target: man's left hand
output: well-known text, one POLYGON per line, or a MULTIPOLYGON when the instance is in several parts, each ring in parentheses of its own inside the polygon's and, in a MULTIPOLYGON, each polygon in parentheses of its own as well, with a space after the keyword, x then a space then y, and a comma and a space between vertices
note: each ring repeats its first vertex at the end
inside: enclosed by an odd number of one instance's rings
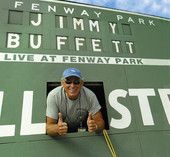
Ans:
POLYGON ((95 121, 92 116, 92 113, 89 113, 87 121, 88 131, 91 132, 95 132, 97 129, 97 125, 95 121))

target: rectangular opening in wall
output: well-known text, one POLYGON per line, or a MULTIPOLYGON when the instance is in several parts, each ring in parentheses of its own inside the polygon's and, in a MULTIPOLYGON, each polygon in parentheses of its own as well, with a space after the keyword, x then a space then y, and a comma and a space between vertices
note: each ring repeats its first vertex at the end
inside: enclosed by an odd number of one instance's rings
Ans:
POLYGON ((101 111, 103 118, 105 122, 105 129, 109 130, 107 129, 109 129, 108 118, 107 111, 106 102, 104 88, 103 82, 86 82, 85 81, 84 86, 88 88, 94 92, 98 100, 100 105, 101 105, 101 111))
POLYGON ((126 35, 132 35, 132 33, 131 29, 130 24, 122 24, 123 34, 126 35))
MULTIPOLYGON (((89 89, 94 92, 98 100, 100 105, 101 105, 101 111, 103 118, 105 122, 105 129, 109 130, 107 129, 109 129, 108 119, 107 110, 105 96, 103 82, 84 82, 84 86, 88 88, 89 89)), ((61 83, 59 82, 47 82, 47 95, 48 95, 50 91, 57 87, 61 85, 61 83)), ((85 126, 86 128, 86 132, 87 130, 87 126, 85 126)), ((74 132, 76 132, 75 130, 74 132)))
POLYGON ((21 25, 23 24, 23 12, 21 11, 17 11, 9 10, 8 19, 8 24, 12 24, 21 25))

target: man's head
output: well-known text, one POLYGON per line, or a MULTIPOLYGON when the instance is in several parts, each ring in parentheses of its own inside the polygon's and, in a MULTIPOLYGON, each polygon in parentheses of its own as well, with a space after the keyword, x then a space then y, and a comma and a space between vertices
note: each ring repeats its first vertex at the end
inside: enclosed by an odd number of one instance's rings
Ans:
POLYGON ((64 88, 65 91, 69 99, 70 99, 74 100, 78 98, 80 91, 81 87, 83 86, 83 82, 82 78, 81 73, 78 69, 74 68, 70 68, 66 69, 63 73, 63 75, 61 83, 64 88))

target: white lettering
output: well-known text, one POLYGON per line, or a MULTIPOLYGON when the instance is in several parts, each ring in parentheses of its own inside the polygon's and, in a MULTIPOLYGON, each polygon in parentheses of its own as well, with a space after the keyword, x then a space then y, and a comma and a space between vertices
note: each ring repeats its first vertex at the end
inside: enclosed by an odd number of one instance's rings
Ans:
POLYGON ((38 15, 38 19, 37 22, 36 22, 32 20, 31 19, 31 24, 34 26, 39 26, 41 24, 42 20, 42 15, 40 14, 36 14, 38 15))
MULTIPOLYGON (((0 125, 0 137, 14 136, 15 134, 15 125, 0 125)), ((4 92, 2 91, 0 91, 0 116, 1 118, 2 108, 3 100, 4 92)))
POLYGON ((15 1, 14 9, 15 8, 19 7, 17 6, 22 6, 23 4, 23 2, 19 1, 15 1))
POLYGON ((118 112, 121 114, 121 119, 117 119, 111 118, 110 126, 118 129, 123 129, 129 127, 129 126, 131 122, 131 114, 127 108, 118 102, 118 98, 122 97, 125 98, 127 94, 127 91, 121 89, 117 89, 113 91, 109 94, 109 102, 112 107, 118 112))
POLYGON ((133 19, 130 17, 128 18, 128 22, 130 22, 135 23, 133 19))
POLYGON ((151 110, 149 105, 148 96, 155 96, 155 92, 154 89, 129 89, 129 95, 132 96, 137 96, 139 101, 139 104, 141 112, 143 123, 145 125, 154 125, 154 121, 152 115, 151 110))
POLYGON ((92 39, 92 45, 93 51, 97 52, 101 52, 101 50, 100 46, 101 40, 99 39, 92 39))
POLYGON ((118 21, 123 19, 123 16, 119 15, 117 15, 117 19, 118 21))
POLYGON ((120 51, 119 47, 120 41, 113 41, 111 42, 115 45, 116 51, 118 54, 120 51))
POLYGON ((19 38, 20 40, 20 35, 19 34, 9 33, 8 34, 7 47, 8 48, 17 48, 20 44, 19 38))
POLYGON ((74 29, 77 29, 77 26, 81 25, 80 26, 81 30, 85 30, 84 29, 83 19, 81 19, 73 18, 73 23, 74 29))
POLYGON ((162 102, 163 106, 167 119, 170 125, 170 89, 158 89, 159 94, 162 102))
POLYGON ((66 14, 70 14, 68 13, 73 14, 74 10, 74 8, 70 8, 72 9, 64 7, 64 10, 66 14))
POLYGON ((76 51, 79 51, 80 50, 80 46, 83 46, 84 44, 85 39, 83 38, 75 38, 76 47, 76 51))
POLYGON ((31 123, 32 119, 32 112, 33 104, 32 106, 33 102, 33 91, 24 91, 23 104, 21 120, 21 126, 20 135, 30 135, 41 134, 45 134, 45 123, 39 123, 33 124, 31 123))
POLYGON ((52 12, 50 11, 56 12, 56 6, 50 7, 52 6, 48 5, 48 12, 52 12))
POLYGON ((155 26, 155 23, 154 25, 153 20, 149 20, 149 24, 155 26))
POLYGON ((59 28, 64 28, 64 20, 63 16, 59 16, 59 28))
POLYGON ((133 42, 127 42, 129 41, 125 42, 128 46, 130 54, 131 53, 133 53, 133 49, 132 46, 134 45, 133 42))
POLYGON ((99 32, 99 25, 98 21, 89 20, 89 23, 90 31, 93 31, 93 27, 95 27, 97 32, 99 32))
POLYGON ((118 24, 114 23, 109 23, 110 27, 111 25, 112 33, 115 34, 116 32, 116 25, 118 24))
POLYGON ((94 11, 94 12, 97 16, 99 19, 101 12, 98 12, 98 13, 94 11))
POLYGON ((37 49, 41 47, 42 37, 42 35, 35 35, 31 34, 30 37, 30 45, 33 49, 37 49), (37 36, 37 44, 34 43, 34 37, 37 36))
POLYGON ((57 49, 60 50, 61 50, 61 45, 65 45, 66 44, 65 40, 67 40, 67 37, 57 36, 57 49))
POLYGON ((39 5, 40 4, 32 3, 32 8, 30 8, 34 11, 40 11, 40 10, 39 7, 38 9, 39 5))
POLYGON ((145 23, 143 19, 139 18, 138 21, 139 19, 139 24, 144 24, 145 26, 145 23))
POLYGON ((85 15, 89 17, 89 15, 87 11, 85 10, 83 10, 81 14, 82 16, 85 15))

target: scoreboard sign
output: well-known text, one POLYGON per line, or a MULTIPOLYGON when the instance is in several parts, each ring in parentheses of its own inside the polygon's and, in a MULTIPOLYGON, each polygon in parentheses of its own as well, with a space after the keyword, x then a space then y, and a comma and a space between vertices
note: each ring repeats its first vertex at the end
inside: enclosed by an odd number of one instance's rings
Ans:
MULTIPOLYGON (((116 146, 121 157, 129 157, 136 156, 140 157, 147 156, 152 157, 152 153, 144 148, 147 146, 156 152, 156 154, 166 157, 168 150, 161 145, 169 146, 170 122, 170 20, 163 18, 111 9, 64 1, 46 0, 2 0, 0 3, 0 140, 0 151, 2 147, 1 143, 15 143, 35 141, 46 141, 53 140, 46 134, 45 125, 46 98, 49 88, 48 83, 60 82, 62 73, 65 68, 71 67, 75 67, 81 70, 86 81, 94 83, 99 82, 103 84, 104 95, 102 96, 106 103, 105 105, 107 113, 110 135, 116 146), (131 145, 127 145, 126 141, 131 141, 131 145), (134 150, 128 154, 127 150, 134 150), (125 136, 127 140, 122 140, 125 136), (139 152, 144 152, 142 156, 139 152), (158 140, 160 144, 158 148, 158 140)), ((83 134, 77 133, 68 134, 67 137, 73 141, 82 137, 87 137, 87 145, 91 142, 88 138, 90 137, 95 139, 99 142, 98 147, 103 148, 99 137, 87 133, 83 134)), ((57 149, 53 151, 53 154, 65 148, 54 140, 57 149)), ((102 155, 106 154, 100 148, 99 152, 93 152, 92 156, 102 155)), ((43 143, 39 143, 41 151, 38 156, 44 154, 43 143)), ((3 155, 11 156, 10 152, 3 151, 3 155)), ((10 148, 19 153, 18 146, 10 148)), ((68 155, 71 156, 81 155, 75 152, 68 155)), ((60 153, 64 156, 67 156, 67 151, 60 153)), ((23 155, 26 156, 35 156, 28 153, 23 155)), ((80 150, 85 146, 76 141, 80 144, 80 150)), ((23 152, 26 152, 26 146, 23 146, 23 152)), ((96 91, 100 96, 100 91, 96 91)))

